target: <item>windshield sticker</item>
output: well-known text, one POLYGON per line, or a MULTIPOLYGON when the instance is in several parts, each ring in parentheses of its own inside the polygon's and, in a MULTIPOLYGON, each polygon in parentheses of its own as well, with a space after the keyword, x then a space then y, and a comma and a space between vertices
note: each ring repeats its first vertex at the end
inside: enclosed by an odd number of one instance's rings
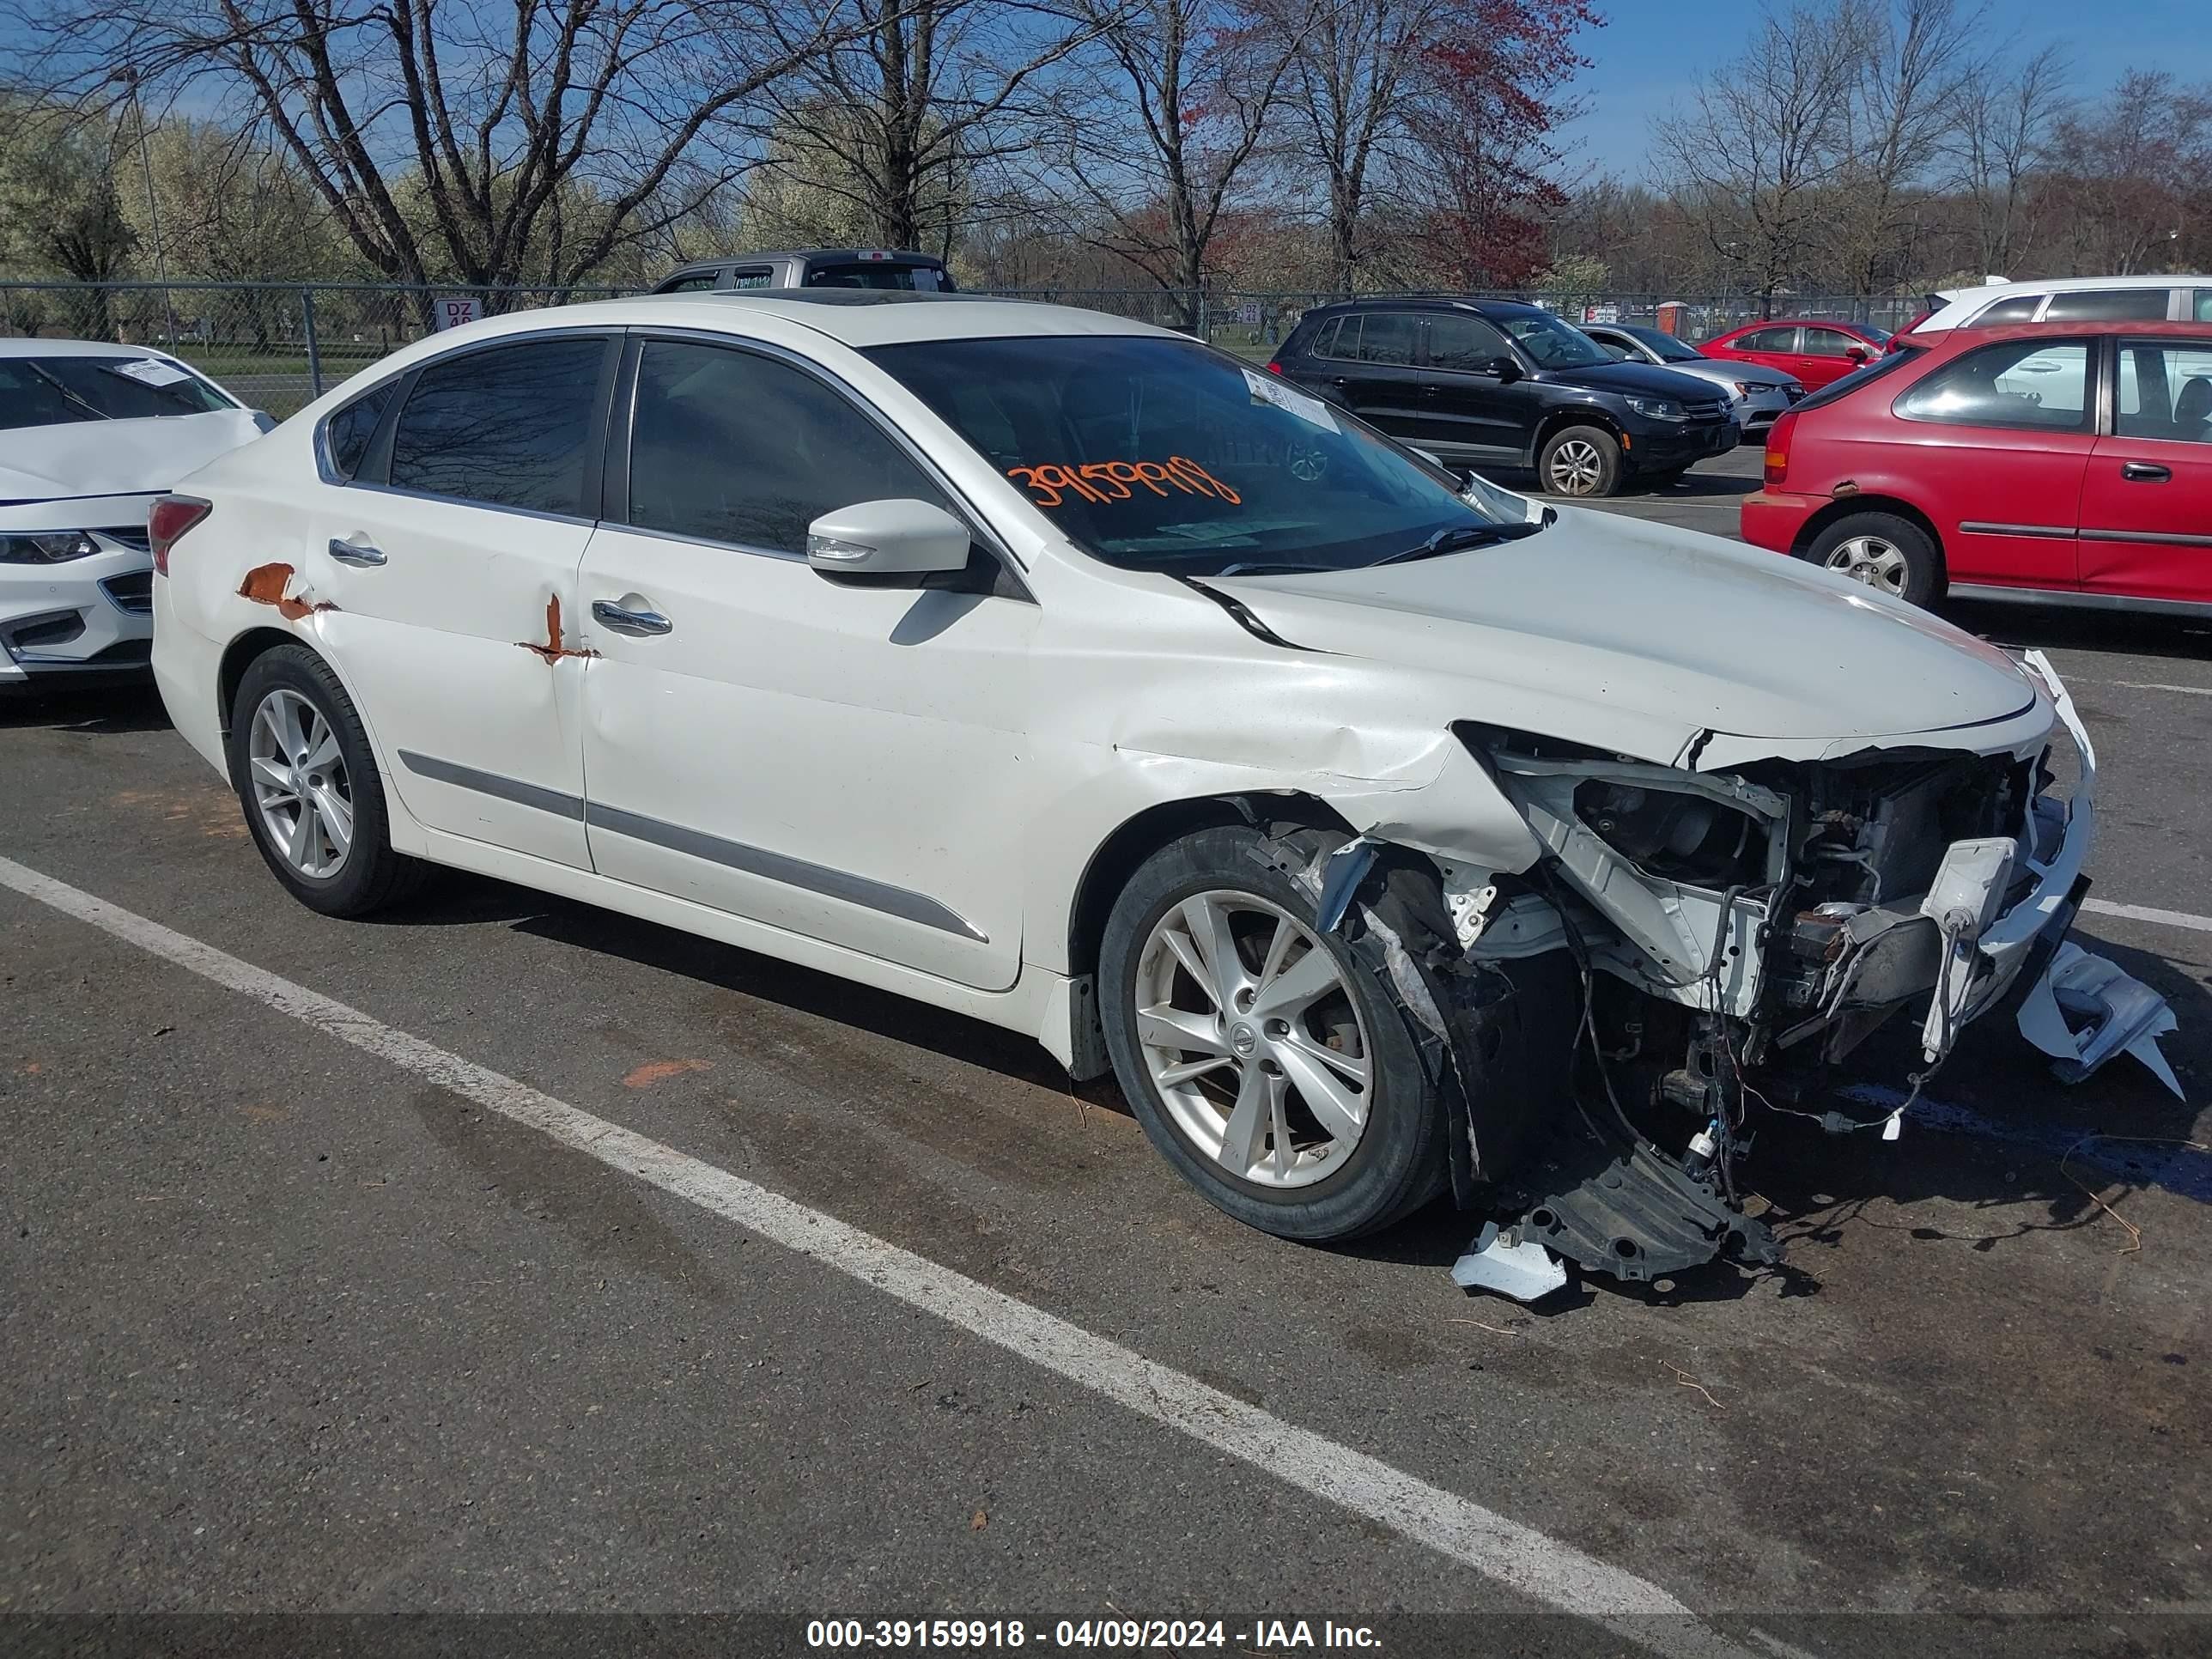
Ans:
POLYGON ((1172 489, 1183 494, 1214 497, 1233 505, 1242 503, 1238 493, 1186 457, 1170 457, 1165 463, 1117 461, 1089 464, 1078 467, 1056 465, 1008 467, 1007 475, 1029 485, 1037 505, 1048 507, 1061 506, 1070 493, 1092 503, 1130 500, 1138 487, 1150 490, 1156 496, 1167 497, 1172 489))
POLYGON ((164 387, 191 379, 189 373, 176 366, 155 358, 102 365, 117 373, 153 387, 164 387))
POLYGON ((1340 429, 1325 402, 1298 392, 1280 380, 1247 369, 1242 372, 1254 402, 1270 404, 1316 427, 1334 434, 1340 429))

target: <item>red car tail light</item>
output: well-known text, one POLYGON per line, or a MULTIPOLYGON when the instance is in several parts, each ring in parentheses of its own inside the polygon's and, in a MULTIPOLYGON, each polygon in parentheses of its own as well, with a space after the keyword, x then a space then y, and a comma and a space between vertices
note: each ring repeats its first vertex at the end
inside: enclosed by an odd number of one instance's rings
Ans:
POLYGON ((1283 371, 1279 362, 1272 359, 1266 363, 1265 367, 1268 373, 1281 376, 1283 371))
POLYGON ((211 513, 211 504, 203 499, 168 495, 158 500, 151 508, 149 519, 149 537, 155 572, 165 577, 169 574, 169 551, 175 542, 211 513))
POLYGON ((1799 417, 1795 410, 1781 414, 1770 429, 1764 457, 1763 483, 1767 489, 1778 489, 1785 483, 1788 469, 1788 452, 1794 428, 1799 417))

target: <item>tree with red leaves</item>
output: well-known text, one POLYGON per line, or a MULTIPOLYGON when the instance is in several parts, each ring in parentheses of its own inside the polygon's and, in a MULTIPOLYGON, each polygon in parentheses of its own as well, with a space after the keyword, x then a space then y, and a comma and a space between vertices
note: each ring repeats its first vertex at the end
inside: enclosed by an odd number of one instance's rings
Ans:
POLYGON ((1346 0, 1316 12, 1285 11, 1282 27, 1297 29, 1297 46, 1284 97, 1298 172, 1314 191, 1328 234, 1334 278, 1342 288, 1407 271, 1388 270, 1379 246, 1386 225, 1423 267, 1440 267, 1460 283, 1517 281, 1540 262, 1540 215, 1560 199, 1547 173, 1561 159, 1548 137, 1574 110, 1558 95, 1589 62, 1575 47, 1580 32, 1602 25, 1591 0, 1346 0))

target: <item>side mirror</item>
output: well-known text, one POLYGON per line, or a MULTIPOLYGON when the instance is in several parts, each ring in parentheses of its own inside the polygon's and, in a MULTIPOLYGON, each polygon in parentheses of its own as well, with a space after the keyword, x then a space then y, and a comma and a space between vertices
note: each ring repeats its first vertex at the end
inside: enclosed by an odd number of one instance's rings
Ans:
POLYGON ((274 430, 280 422, 268 411, 254 409, 247 411, 259 431, 264 434, 274 430))
POLYGON ((1483 373, 1496 376, 1503 385, 1510 385, 1522 377, 1518 364, 1511 357, 1501 355, 1494 357, 1484 365, 1483 373))
POLYGON ((1845 355, 1847 359, 1856 364, 1863 364, 1869 361, 1869 354, 1868 349, 1862 345, 1854 345, 1847 349, 1845 355))
POLYGON ((823 514, 809 524, 807 561, 816 570, 830 574, 864 576, 918 575, 964 569, 969 559, 971 537, 966 526, 940 507, 915 499, 890 499, 858 503, 823 514))

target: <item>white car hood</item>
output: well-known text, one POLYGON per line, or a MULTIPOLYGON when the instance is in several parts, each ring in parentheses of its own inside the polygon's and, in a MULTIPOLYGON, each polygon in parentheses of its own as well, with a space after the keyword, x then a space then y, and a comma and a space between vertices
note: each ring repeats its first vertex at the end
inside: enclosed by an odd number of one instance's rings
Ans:
POLYGON ((10 429, 0 434, 0 503, 163 492, 210 461, 261 435, 252 413, 242 408, 154 418, 97 421, 10 429))
MULTIPOLYGON (((1337 573, 1206 579, 1290 644, 1520 689, 1547 704, 1582 704, 1593 712, 1583 730, 1549 734, 1626 751, 1603 716, 1642 730, 1655 720, 1748 738, 1837 740, 1887 738, 2002 720, 2033 707, 2034 686, 2005 654, 1931 615, 1793 560, 1700 534, 1571 507, 1549 528, 1520 541, 1401 564, 1337 573)), ((1466 717, 1482 719, 1485 700, 1469 700, 1466 717)))

